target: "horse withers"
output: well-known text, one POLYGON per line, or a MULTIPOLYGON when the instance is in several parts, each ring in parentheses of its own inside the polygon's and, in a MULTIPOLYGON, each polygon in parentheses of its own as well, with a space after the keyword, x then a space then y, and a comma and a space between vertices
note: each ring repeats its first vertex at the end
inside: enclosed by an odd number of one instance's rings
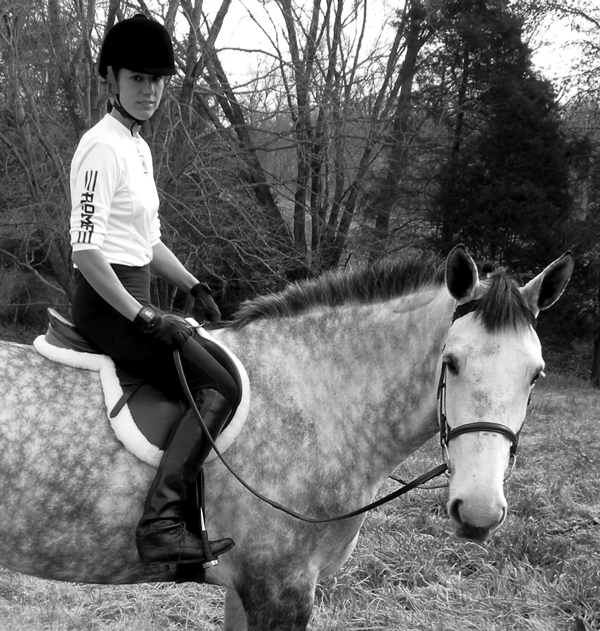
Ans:
MULTIPOLYGON (((350 512, 371 501, 388 476, 405 458, 438 432, 438 413, 445 419, 445 447, 450 473, 448 511, 459 535, 482 540, 502 524, 507 512, 503 483, 525 415, 530 390, 543 367, 539 341, 532 324, 537 314, 557 301, 570 277, 574 261, 568 252, 521 289, 502 271, 481 279, 470 256, 458 246, 443 263, 422 256, 345 273, 330 273, 246 304, 232 325, 213 333, 217 340, 232 350, 247 368, 252 393, 247 421, 225 457, 246 482, 269 497, 305 515, 322 519, 350 512), (442 405, 437 403, 441 372, 444 376, 442 405)), ((112 584, 145 582, 135 547, 135 528, 155 469, 130 454, 110 431, 97 374, 62 366, 44 359, 30 346, 0 343, 0 564, 10 569, 48 579, 112 584)), ((232 536, 237 545, 203 578, 226 588, 225 625, 226 631, 303 631, 309 622, 317 580, 340 567, 353 551, 364 516, 323 524, 306 523, 272 508, 247 491, 216 458, 205 467, 206 515, 211 537, 232 536)))

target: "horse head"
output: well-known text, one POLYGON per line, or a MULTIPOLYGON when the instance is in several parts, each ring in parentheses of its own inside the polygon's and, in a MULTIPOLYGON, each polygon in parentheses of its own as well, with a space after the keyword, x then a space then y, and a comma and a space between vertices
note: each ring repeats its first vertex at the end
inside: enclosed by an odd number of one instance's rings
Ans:
POLYGON ((481 279, 474 263, 463 247, 458 246, 449 254, 446 264, 446 285, 457 306, 443 352, 440 382, 440 421, 442 429, 442 439, 450 476, 448 512, 460 537, 482 541, 501 526, 507 515, 507 505, 503 487, 504 480, 514 462, 518 437, 524 420, 532 389, 544 368, 540 342, 535 330, 535 320, 540 311, 548 308, 560 297, 573 271, 573 255, 568 251, 522 288, 502 270, 489 273, 481 279))

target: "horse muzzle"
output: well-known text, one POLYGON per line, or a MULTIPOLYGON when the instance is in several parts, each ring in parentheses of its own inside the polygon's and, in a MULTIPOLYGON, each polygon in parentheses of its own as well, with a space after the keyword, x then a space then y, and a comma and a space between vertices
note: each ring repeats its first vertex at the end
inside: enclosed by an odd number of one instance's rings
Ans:
POLYGON ((455 533, 457 537, 477 542, 483 542, 502 525, 506 518, 507 512, 506 500, 502 497, 503 501, 499 501, 494 505, 480 506, 477 502, 465 500, 457 497, 450 500, 447 505, 448 513, 455 526, 455 533))
POLYGON ((504 483, 514 463, 513 449, 498 432, 469 433, 452 444, 446 452, 450 474, 449 497, 447 508, 449 517, 454 523, 457 537, 482 542, 498 529, 505 521, 507 514, 507 503, 504 491, 504 483))

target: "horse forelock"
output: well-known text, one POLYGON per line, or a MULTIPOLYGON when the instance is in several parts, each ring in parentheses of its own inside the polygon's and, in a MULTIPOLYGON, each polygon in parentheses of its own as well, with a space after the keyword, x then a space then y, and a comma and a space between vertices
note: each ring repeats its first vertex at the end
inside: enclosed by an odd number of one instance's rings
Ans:
POLYGON ((329 271, 314 279, 293 283, 280 292, 255 298, 244 303, 229 326, 235 329, 239 329, 254 321, 263 319, 292 317, 320 307, 335 307, 347 304, 368 304, 392 299, 441 284, 444 278, 444 269, 443 262, 429 255, 421 255, 396 261, 385 260, 369 264, 350 271, 329 271))
POLYGON ((529 309, 516 281, 508 275, 505 269, 501 268, 489 275, 489 281, 484 281, 488 286, 475 313, 479 316, 482 323, 489 332, 505 331, 510 329, 519 330, 530 325, 529 309))

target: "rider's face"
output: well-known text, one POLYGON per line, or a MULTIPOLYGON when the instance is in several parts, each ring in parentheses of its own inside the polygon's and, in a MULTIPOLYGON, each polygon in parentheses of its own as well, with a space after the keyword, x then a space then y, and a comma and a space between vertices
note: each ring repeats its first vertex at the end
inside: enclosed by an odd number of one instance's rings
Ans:
POLYGON ((119 71, 117 80, 119 89, 119 96, 122 106, 135 118, 142 120, 147 120, 154 114, 160 102, 166 82, 166 77, 160 75, 156 75, 139 72, 134 72, 124 68, 119 71))

